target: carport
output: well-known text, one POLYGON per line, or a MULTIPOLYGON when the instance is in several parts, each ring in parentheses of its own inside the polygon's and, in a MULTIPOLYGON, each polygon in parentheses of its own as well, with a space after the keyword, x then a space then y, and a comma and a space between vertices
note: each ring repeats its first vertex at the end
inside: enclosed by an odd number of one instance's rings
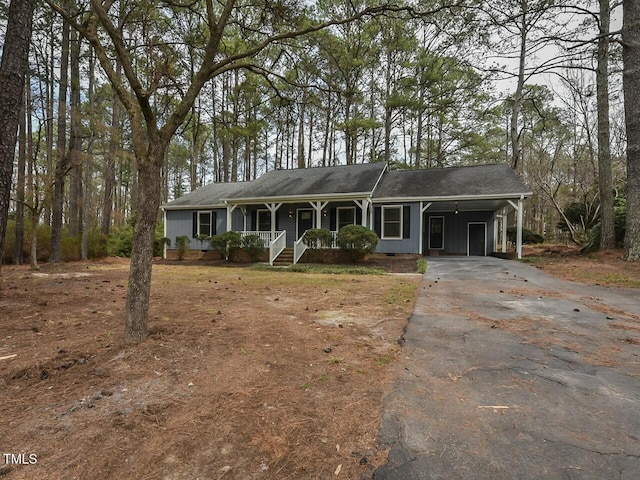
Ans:
POLYGON ((421 222, 420 254, 439 255, 451 254, 473 256, 485 256, 492 252, 507 252, 507 232, 509 217, 514 218, 517 233, 516 238, 516 258, 522 258, 523 205, 525 194, 519 196, 489 195, 480 196, 430 197, 420 200, 421 222))

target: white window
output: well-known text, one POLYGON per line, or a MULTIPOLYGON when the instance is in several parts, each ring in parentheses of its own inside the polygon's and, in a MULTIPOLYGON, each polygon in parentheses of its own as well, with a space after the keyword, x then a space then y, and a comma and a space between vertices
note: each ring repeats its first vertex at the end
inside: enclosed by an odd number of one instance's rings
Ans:
POLYGON ((257 210, 257 231, 271 231, 271 211, 265 209, 257 210))
POLYGON ((354 225, 356 222, 355 207, 337 207, 336 212, 337 219, 336 220, 336 225, 338 231, 343 227, 349 225, 354 225))
POLYGON ((198 235, 205 235, 210 236, 212 233, 212 216, 210 211, 198 211, 198 227, 197 231, 198 235))
POLYGON ((402 206, 382 206, 382 239, 402 239, 403 214, 403 210, 402 206))

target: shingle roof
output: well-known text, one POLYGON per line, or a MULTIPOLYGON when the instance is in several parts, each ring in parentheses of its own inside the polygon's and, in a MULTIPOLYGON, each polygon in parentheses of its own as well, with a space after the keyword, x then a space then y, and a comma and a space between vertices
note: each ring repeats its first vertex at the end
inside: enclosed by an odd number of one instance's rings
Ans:
POLYGON ((362 164, 287 170, 277 170, 268 172, 253 182, 245 188, 234 191, 227 197, 231 199, 282 197, 289 197, 340 194, 359 193, 371 193, 378 182, 382 173, 386 167, 385 163, 374 163, 372 164, 362 164))
POLYGON ((405 170, 389 172, 385 174, 374 194, 373 198, 422 197, 443 197, 511 195, 517 196, 524 195, 530 195, 530 191, 507 164, 503 164, 473 166, 438 168, 418 170, 405 170))
POLYGON ((224 200, 261 199, 289 197, 312 197, 316 195, 335 195, 357 193, 373 194, 373 199, 462 197, 467 196, 490 196, 513 197, 531 194, 529 190, 508 165, 504 164, 439 168, 419 170, 404 170, 387 172, 380 178, 386 166, 384 163, 353 165, 272 171, 251 182, 215 183, 204 186, 165 205, 166 209, 176 209, 201 206, 224 206, 224 200))
POLYGON ((211 207, 224 205, 224 199, 228 198, 235 191, 240 190, 248 186, 254 182, 234 182, 230 183, 212 183, 199 188, 170 202, 163 207, 174 208, 194 206, 204 206, 211 207))

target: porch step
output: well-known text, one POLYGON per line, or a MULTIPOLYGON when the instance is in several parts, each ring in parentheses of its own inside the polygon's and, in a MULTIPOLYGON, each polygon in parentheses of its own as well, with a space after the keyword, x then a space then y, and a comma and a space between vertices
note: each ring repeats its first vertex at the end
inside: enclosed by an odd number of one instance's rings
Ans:
POLYGON ((287 266, 293 264, 294 253, 293 248, 285 248, 280 254, 274 261, 273 266, 287 266))

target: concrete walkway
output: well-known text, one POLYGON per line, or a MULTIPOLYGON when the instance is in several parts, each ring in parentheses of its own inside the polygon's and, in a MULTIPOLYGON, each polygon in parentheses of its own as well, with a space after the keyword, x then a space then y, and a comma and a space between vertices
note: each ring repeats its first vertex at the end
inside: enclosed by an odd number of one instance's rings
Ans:
POLYGON ((388 463, 375 471, 374 480, 453 479, 594 479, 640 479, 640 292, 587 286, 555 279, 533 267, 517 262, 486 257, 430 258, 419 297, 406 334, 406 366, 401 367, 392 393, 388 396, 380 434, 381 443, 391 448, 388 463))

